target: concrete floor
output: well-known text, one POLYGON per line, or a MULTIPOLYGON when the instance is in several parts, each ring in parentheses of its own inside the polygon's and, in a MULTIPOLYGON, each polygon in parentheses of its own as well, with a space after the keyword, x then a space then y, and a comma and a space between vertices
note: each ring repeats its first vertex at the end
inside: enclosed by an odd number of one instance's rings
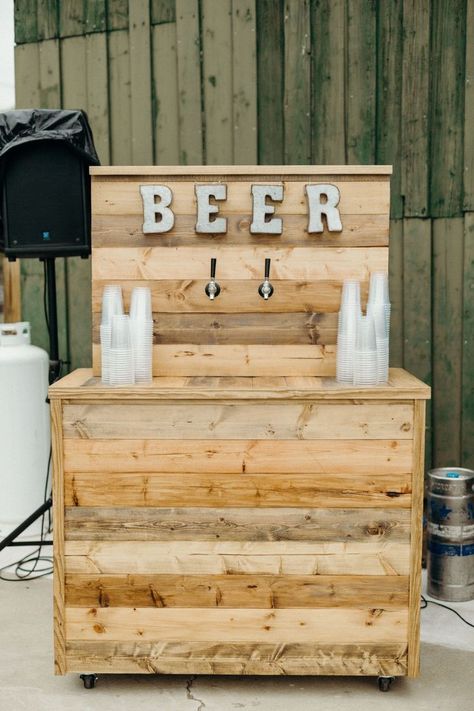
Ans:
MULTIPOLYGON (((287 711, 293 707, 301 711, 370 711, 374 710, 433 711, 449 709, 453 711, 471 711, 474 707, 474 630, 464 625, 450 612, 431 606, 422 612, 422 674, 418 680, 398 679, 389 694, 380 694, 373 678, 299 677, 243 677, 125 676, 113 675, 101 676, 95 690, 85 690, 76 673, 56 678, 52 673, 52 631, 51 580, 45 579, 30 582, 14 583, 0 582, 0 711, 234 711, 241 709, 264 711, 287 711)), ((456 606, 467 618, 474 621, 474 603, 463 603, 456 606)))

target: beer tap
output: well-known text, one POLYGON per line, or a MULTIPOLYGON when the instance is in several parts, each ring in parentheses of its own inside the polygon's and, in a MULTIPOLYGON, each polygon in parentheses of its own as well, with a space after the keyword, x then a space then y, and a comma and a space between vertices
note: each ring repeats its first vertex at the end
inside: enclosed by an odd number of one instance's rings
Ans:
POLYGON ((210 300, 214 300, 220 293, 221 289, 219 285, 215 280, 216 266, 216 258, 211 258, 210 280, 205 288, 205 292, 210 300))
POLYGON ((258 291, 261 297, 267 300, 271 297, 274 292, 274 289, 272 285, 269 280, 271 259, 266 257, 265 262, 265 279, 263 283, 259 286, 258 291))

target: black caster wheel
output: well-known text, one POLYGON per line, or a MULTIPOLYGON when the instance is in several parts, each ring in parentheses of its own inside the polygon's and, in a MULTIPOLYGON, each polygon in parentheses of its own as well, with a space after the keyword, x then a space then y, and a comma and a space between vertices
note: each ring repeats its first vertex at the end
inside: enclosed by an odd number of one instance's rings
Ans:
POLYGON ((98 679, 98 676, 95 674, 82 674, 81 673, 80 678, 83 682, 85 690, 86 689, 91 689, 95 687, 98 679))
POLYGON ((388 676, 381 676, 379 677, 378 678, 378 686, 380 691, 383 692, 387 692, 390 690, 393 680, 394 682, 394 677, 388 676))

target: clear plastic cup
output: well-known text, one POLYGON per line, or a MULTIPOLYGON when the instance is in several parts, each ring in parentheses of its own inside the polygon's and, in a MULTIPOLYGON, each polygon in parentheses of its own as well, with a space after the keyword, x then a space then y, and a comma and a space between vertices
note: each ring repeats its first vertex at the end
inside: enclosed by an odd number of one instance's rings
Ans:
POLYGON ((102 301, 102 305, 101 322, 103 325, 110 324, 114 315, 120 315, 124 313, 123 307, 122 292, 120 285, 106 285, 103 290, 102 301))
POLYGON ((147 287, 137 287, 132 290, 130 308, 130 317, 132 320, 143 319, 148 321, 152 319, 151 290, 147 287))
POLYGON ((111 336, 111 324, 100 324, 101 364, 101 378, 103 384, 110 384, 110 358, 111 336))
POLYGON ((341 308, 347 304, 351 304, 358 305, 360 310, 360 282, 356 280, 344 280, 343 285, 341 297, 341 308))
POLYGON ((370 274, 370 280, 368 302, 370 304, 390 304, 388 281, 388 274, 385 272, 374 272, 370 274))
POLYGON ((153 336, 153 320, 137 319, 131 321, 131 334, 134 366, 135 382, 152 382, 152 377, 153 336))
POLYGON ((359 317, 357 326, 356 341, 356 351, 367 352, 371 351, 376 352, 376 336, 374 319, 371 314, 359 317))
POLYGON ((116 315, 112 316, 111 329, 111 349, 131 349, 131 338, 130 319, 128 315, 122 315, 116 315))

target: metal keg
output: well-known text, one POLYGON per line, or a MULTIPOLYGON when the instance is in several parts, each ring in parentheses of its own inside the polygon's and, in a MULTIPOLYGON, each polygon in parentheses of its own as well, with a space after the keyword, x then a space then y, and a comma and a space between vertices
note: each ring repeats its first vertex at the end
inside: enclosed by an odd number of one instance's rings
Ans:
POLYGON ((428 472, 428 595, 447 601, 466 601, 474 599, 474 471, 462 468, 437 468, 428 472))

